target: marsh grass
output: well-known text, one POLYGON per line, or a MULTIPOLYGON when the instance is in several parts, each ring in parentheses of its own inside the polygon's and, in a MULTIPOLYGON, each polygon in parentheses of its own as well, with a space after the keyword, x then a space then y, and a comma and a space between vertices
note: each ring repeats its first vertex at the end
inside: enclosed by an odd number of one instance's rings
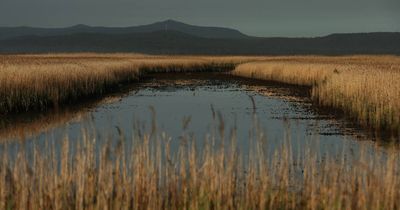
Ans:
MULTIPOLYGON (((321 157, 311 146, 301 151, 301 155, 294 155, 292 148, 286 143, 274 151, 265 149, 267 138, 255 121, 254 126, 250 133, 248 151, 238 147, 235 127, 227 132, 224 121, 218 113, 214 113, 217 123, 206 139, 196 139, 185 130, 188 119, 183 120, 183 131, 178 148, 174 150, 171 145, 172 139, 164 132, 159 131, 154 121, 150 131, 137 131, 131 136, 127 136, 119 129, 119 135, 113 139, 99 139, 88 126, 82 129, 81 139, 55 139, 62 145, 60 151, 51 143, 44 148, 34 147, 29 150, 19 150, 12 160, 7 153, 3 153, 0 158, 0 209, 7 209, 400 209, 400 181, 399 154, 395 150, 371 155, 365 150, 361 150, 359 158, 349 159, 345 156, 331 157, 321 157), (103 145, 99 142, 110 142, 103 145)), ((290 141, 290 135, 285 135, 284 143, 290 141)))
POLYGON ((318 104, 329 109, 343 111, 347 117, 363 127, 382 133, 390 133, 395 136, 400 136, 400 71, 400 58, 393 56, 356 56, 334 57, 312 56, 272 57, 239 57, 175 56, 151 56, 136 54, 87 54, 15 55, 0 55, 0 115, 33 111, 41 111, 77 103, 88 98, 102 96, 106 93, 123 85, 140 79, 142 75, 150 73, 199 72, 223 72, 232 71, 232 74, 239 76, 279 82, 310 87, 312 99, 318 104))
POLYGON ((400 82, 400 58, 392 56, 360 56, 338 57, 291 57, 259 62, 252 62, 240 65, 232 72, 235 75, 265 80, 276 81, 290 84, 308 86, 312 89, 311 94, 313 99, 316 103, 325 107, 343 111, 348 118, 352 119, 360 125, 378 132, 385 132, 397 136, 400 132, 400 82))
POLYGON ((198 72, 213 71, 228 71, 233 69, 236 63, 256 58, 232 57, 180 57, 152 56, 121 54, 97 55, 99 54, 73 54, 59 55, 55 55, 30 55, 0 56, 0 113, 5 114, 32 111, 41 111, 60 106, 75 103, 83 99, 92 97, 101 96, 113 89, 124 84, 138 80, 142 74, 154 72, 163 72, 167 73, 178 72, 187 72, 194 71, 198 72))

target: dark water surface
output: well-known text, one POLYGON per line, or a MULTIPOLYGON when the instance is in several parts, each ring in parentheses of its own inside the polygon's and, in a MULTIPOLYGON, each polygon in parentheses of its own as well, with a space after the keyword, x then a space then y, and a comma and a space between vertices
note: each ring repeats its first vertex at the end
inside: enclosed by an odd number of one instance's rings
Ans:
POLYGON ((128 139, 136 132, 146 133, 154 129, 153 120, 155 119, 157 132, 165 132, 177 146, 182 134, 192 135, 200 144, 207 137, 220 136, 221 120, 224 126, 224 136, 229 139, 230 130, 235 129, 237 136, 238 148, 245 151, 249 145, 249 141, 255 133, 263 133, 267 142, 266 148, 272 151, 284 143, 289 143, 294 151, 305 150, 310 147, 316 148, 320 154, 335 156, 339 154, 353 157, 361 147, 372 153, 386 149, 383 147, 377 147, 375 142, 345 123, 345 121, 328 114, 317 113, 308 98, 307 94, 308 88, 302 87, 284 86, 280 84, 253 81, 220 74, 164 74, 152 75, 127 90, 122 94, 113 94, 100 102, 75 109, 54 112, 30 121, 25 119, 22 123, 9 122, 10 126, 0 132, 0 138, 2 139, 1 150, 16 151, 22 148, 31 149, 34 145, 44 149, 50 140, 59 148, 58 141, 68 135, 71 142, 75 142, 82 138, 82 127, 95 132, 97 136, 103 139, 118 139, 121 131, 128 139), (259 131, 254 131, 259 127, 259 131))

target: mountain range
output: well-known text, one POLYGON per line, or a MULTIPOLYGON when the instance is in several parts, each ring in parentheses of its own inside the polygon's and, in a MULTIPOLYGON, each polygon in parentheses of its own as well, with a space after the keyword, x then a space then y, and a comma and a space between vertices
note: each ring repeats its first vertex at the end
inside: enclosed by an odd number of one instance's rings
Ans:
POLYGON ((172 20, 168 20, 147 25, 128 27, 93 27, 85 25, 80 25, 64 28, 5 27, 0 27, 0 53, 40 53, 63 52, 135 52, 153 54, 210 54, 217 55, 221 54, 230 55, 296 55, 311 54, 334 55, 357 54, 389 54, 400 55, 400 32, 386 32, 339 34, 334 34, 322 37, 302 38, 288 38, 282 37, 266 38, 249 36, 234 29, 218 27, 195 26, 172 20))
POLYGON ((0 27, 0 40, 16 37, 33 35, 38 36, 51 36, 68 35, 80 33, 113 34, 121 34, 144 33, 159 31, 177 31, 191 35, 206 38, 230 38, 235 39, 246 38, 247 36, 237 30, 219 27, 215 27, 195 26, 172 20, 165 20, 167 21, 157 22, 152 24, 128 27, 93 27, 81 24, 70 27, 62 28, 45 28, 23 27, 0 27))

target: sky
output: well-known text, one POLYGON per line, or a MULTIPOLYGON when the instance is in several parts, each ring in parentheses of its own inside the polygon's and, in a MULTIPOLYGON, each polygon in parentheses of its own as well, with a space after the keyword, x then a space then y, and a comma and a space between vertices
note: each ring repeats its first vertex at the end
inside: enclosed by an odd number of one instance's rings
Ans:
POLYGON ((400 31, 400 0, 0 0, 0 26, 64 27, 79 24, 83 24, 95 26, 130 26, 146 24, 171 19, 195 25, 231 27, 237 29, 248 35, 268 37, 274 36, 303 37, 323 36, 333 33, 400 31))

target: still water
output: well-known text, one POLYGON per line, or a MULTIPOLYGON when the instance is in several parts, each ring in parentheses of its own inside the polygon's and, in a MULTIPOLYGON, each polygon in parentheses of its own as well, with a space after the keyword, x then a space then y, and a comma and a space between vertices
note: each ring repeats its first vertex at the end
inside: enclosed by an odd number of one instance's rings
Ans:
POLYGON ((101 101, 65 110, 58 110, 53 113, 36 116, 31 119, 25 117, 21 120, 13 122, 11 119, 0 132, 1 143, 0 150, 12 153, 22 149, 30 150, 34 147, 43 148, 51 142, 57 148, 61 147, 59 141, 67 136, 72 143, 81 141, 83 132, 92 132, 99 140, 98 145, 110 140, 120 139, 121 131, 127 140, 138 133, 148 133, 155 129, 160 133, 164 132, 171 137, 173 144, 176 148, 182 135, 192 136, 200 144, 205 138, 220 137, 229 139, 233 129, 236 135, 238 147, 245 152, 249 146, 249 139, 261 133, 266 142, 266 148, 272 152, 283 144, 289 144, 294 152, 307 149, 311 147, 316 148, 321 155, 354 157, 361 147, 374 154, 377 150, 384 150, 384 147, 377 147, 375 143, 339 118, 316 110, 309 100, 307 88, 303 87, 284 86, 280 84, 252 81, 221 74, 192 74, 153 74, 119 94, 111 94, 101 101))

